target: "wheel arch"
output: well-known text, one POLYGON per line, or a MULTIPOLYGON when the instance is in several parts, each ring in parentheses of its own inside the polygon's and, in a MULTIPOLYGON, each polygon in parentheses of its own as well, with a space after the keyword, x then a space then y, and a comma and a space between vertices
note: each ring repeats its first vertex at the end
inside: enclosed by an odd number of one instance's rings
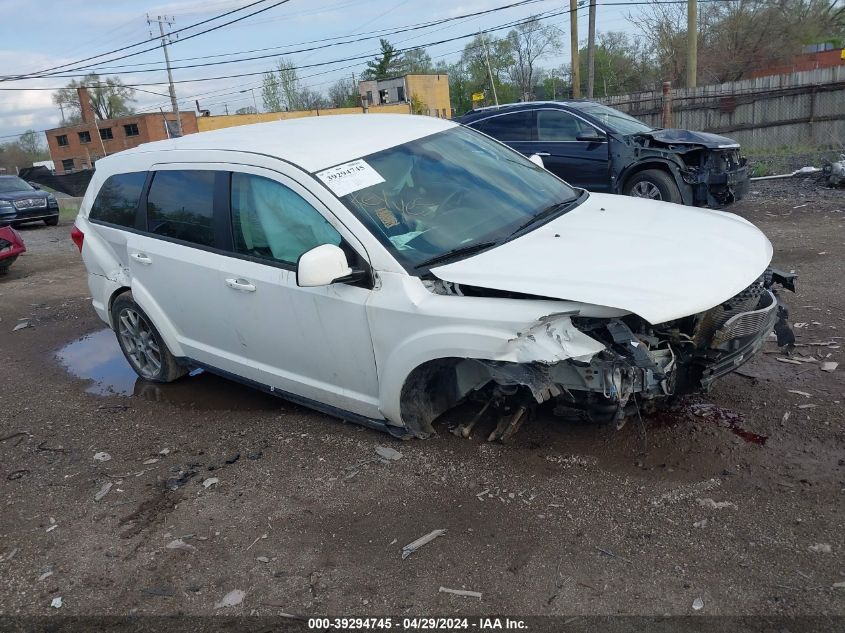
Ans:
POLYGON ((647 170, 655 169, 660 170, 670 175, 677 186, 684 204, 691 205, 693 201, 692 189, 683 179, 678 165, 672 161, 662 158, 654 157, 639 161, 634 163, 625 168, 620 174, 618 178, 615 193, 622 193, 630 179, 637 174, 647 170))

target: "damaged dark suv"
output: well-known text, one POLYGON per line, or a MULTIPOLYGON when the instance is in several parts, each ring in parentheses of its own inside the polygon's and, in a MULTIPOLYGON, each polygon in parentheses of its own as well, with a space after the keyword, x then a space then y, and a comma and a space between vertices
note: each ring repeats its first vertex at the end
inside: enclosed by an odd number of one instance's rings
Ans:
POLYGON ((720 208, 742 198, 748 190, 749 173, 738 143, 731 139, 713 134, 679 129, 655 129, 618 110, 590 101, 550 101, 519 103, 476 110, 456 120, 487 134, 528 156, 539 156, 547 169, 573 185, 597 192, 616 193, 690 205, 720 208))

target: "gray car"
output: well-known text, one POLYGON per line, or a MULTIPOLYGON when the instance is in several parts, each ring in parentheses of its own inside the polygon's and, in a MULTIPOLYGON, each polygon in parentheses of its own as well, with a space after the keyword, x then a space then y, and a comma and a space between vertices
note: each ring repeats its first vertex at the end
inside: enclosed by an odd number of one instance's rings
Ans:
POLYGON ((0 176, 0 225, 10 224, 16 225, 43 220, 48 225, 53 226, 58 224, 59 216, 59 209, 57 200, 52 194, 36 188, 17 176, 0 176))

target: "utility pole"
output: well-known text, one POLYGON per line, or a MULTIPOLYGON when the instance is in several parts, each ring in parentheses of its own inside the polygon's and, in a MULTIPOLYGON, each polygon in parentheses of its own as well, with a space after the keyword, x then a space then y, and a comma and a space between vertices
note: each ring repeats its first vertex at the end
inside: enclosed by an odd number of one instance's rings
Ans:
POLYGON ((588 70, 587 87, 587 99, 592 99, 594 92, 594 65, 595 43, 595 29, 596 7, 596 0, 590 0, 589 7, 589 21, 587 61, 588 70))
POLYGON ((578 34, 577 13, 577 0, 569 0, 570 4, 571 56, 571 71, 572 93, 572 98, 577 99, 581 97, 580 84, 580 73, 579 50, 578 34))
POLYGON ((496 88, 493 79, 491 68, 489 60, 489 54, 486 39, 481 31, 479 35, 482 39, 489 79, 491 84, 491 87, 493 92, 495 105, 498 107, 499 103, 498 101, 496 88))
POLYGON ((691 88, 696 87, 697 81, 697 0, 688 0, 687 41, 687 54, 686 87, 691 88))
POLYGON ((254 89, 250 88, 251 89, 247 89, 239 91, 241 93, 251 92, 254 104, 254 109, 256 114, 260 112, 259 111, 257 107, 257 102, 255 96, 254 89))
POLYGON ((164 53, 169 84, 169 92, 173 111, 176 117, 176 136, 181 137, 183 134, 180 114, 178 106, 170 63, 168 47, 168 38, 164 31, 164 24, 170 26, 174 23, 174 19, 160 16, 153 20, 147 15, 147 21, 149 25, 154 20, 158 23, 160 31, 162 46, 164 53))

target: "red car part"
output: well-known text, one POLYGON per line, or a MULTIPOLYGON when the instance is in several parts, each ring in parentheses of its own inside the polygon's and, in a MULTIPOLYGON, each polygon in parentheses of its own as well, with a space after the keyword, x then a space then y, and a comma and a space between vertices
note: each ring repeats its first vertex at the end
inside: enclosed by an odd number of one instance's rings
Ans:
POLYGON ((0 274, 5 273, 18 256, 27 251, 22 238, 16 230, 10 226, 4 226, 0 228, 0 274))

